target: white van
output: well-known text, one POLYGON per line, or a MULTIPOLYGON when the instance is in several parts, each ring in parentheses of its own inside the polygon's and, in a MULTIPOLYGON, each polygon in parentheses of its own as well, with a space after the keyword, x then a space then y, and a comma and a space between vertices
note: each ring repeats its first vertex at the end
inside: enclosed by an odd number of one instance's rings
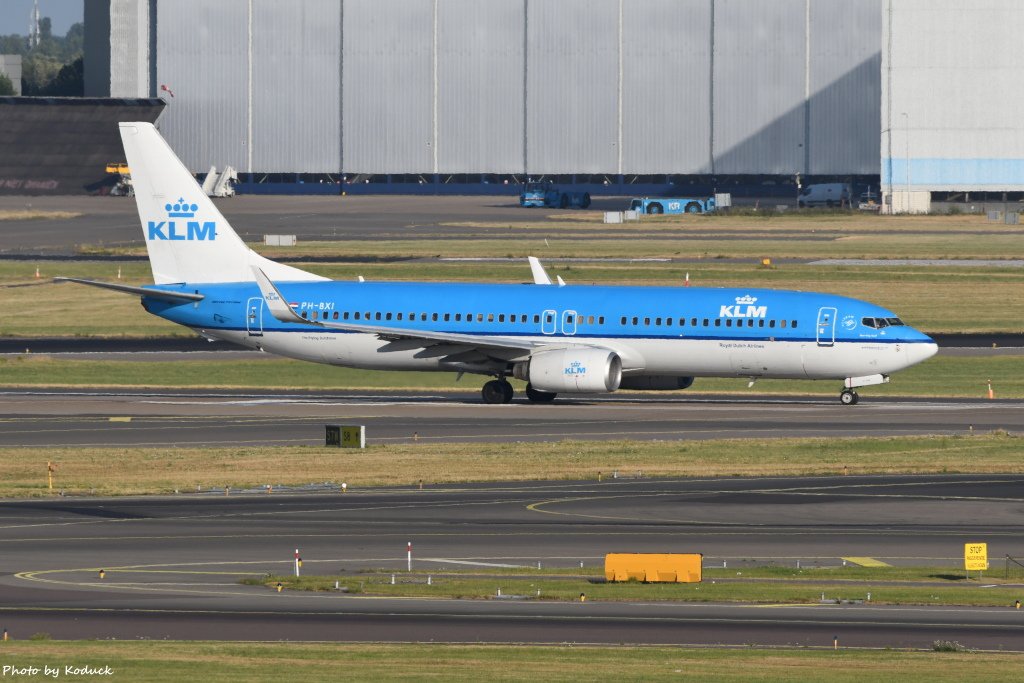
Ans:
POLYGON ((798 197, 798 208, 821 206, 832 207, 846 207, 850 206, 852 191, 850 185, 842 183, 807 184, 801 191, 798 197))

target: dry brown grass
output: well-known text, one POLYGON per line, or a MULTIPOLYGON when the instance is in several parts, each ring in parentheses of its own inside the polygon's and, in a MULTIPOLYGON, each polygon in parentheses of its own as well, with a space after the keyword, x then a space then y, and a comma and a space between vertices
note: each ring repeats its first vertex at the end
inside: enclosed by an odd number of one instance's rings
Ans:
POLYGON ((346 482, 351 487, 451 482, 597 478, 599 471, 608 477, 617 469, 625 477, 640 471, 646 476, 751 476, 859 473, 1024 472, 1024 463, 1019 456, 1023 439, 1005 435, 981 435, 973 437, 918 437, 871 439, 756 439, 703 441, 510 443, 506 444, 422 444, 372 446, 362 451, 315 447, 215 448, 0 448, 0 497, 46 496, 46 462, 57 463, 56 487, 70 492, 120 495, 190 491, 228 486, 236 489, 269 484, 298 485, 314 482, 346 482))
POLYGON ((23 210, 0 210, 0 221, 9 220, 61 219, 66 219, 75 218, 83 215, 79 212, 59 211, 23 210))

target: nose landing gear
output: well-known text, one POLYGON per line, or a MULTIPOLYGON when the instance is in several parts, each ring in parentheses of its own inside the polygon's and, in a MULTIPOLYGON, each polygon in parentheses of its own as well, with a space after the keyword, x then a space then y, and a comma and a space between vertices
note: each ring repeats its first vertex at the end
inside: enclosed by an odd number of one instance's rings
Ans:
POLYGON ((854 389, 844 389, 840 395, 840 402, 844 405, 856 405, 859 400, 859 395, 854 389))
POLYGON ((514 390, 511 384, 501 376, 500 378, 486 382, 482 389, 482 398, 484 403, 489 404, 501 404, 511 402, 514 394, 514 390))

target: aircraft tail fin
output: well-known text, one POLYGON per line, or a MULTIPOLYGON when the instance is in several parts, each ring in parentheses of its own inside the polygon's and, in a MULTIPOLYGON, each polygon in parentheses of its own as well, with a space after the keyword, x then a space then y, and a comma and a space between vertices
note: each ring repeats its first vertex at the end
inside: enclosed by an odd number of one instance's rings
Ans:
POLYGON ((271 261, 252 251, 241 239, 152 124, 144 122, 120 123, 120 132, 133 183, 135 197, 155 283, 206 283, 255 281, 251 266, 257 266, 276 281, 306 281, 327 279, 298 269, 271 261))

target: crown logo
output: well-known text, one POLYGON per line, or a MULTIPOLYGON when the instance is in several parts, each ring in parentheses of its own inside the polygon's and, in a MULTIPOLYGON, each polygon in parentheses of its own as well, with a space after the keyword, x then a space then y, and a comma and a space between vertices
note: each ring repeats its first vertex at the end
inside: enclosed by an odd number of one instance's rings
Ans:
POLYGON ((757 301, 757 297, 752 297, 749 295, 744 295, 746 296, 736 298, 735 301, 737 305, 744 305, 753 304, 757 301))
POLYGON ((168 216, 174 218, 193 218, 199 207, 195 204, 189 204, 182 197, 173 204, 169 203, 165 204, 165 209, 168 213, 168 216))

